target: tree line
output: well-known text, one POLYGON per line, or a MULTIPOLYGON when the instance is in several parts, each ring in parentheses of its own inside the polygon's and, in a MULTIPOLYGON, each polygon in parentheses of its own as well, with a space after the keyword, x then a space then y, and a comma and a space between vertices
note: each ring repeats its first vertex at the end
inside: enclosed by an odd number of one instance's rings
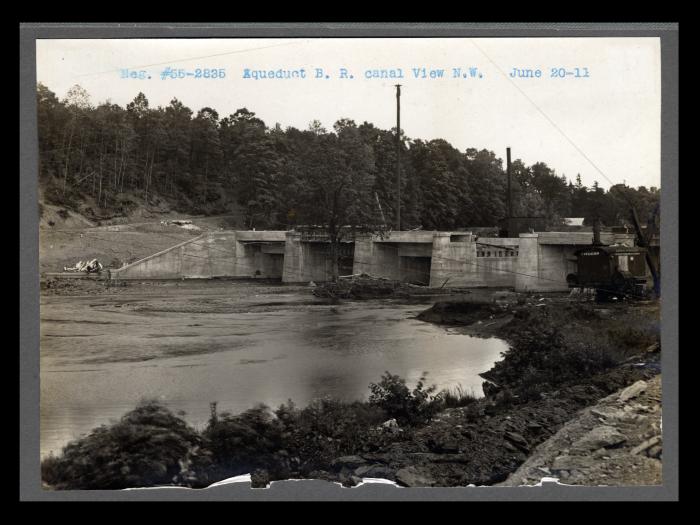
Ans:
MULTIPOLYGON (((396 189, 396 129, 383 130, 366 121, 359 125, 349 119, 339 119, 330 131, 314 120, 305 130, 277 125, 269 127, 246 107, 222 118, 214 108, 204 107, 195 113, 175 98, 165 107, 152 107, 142 92, 124 107, 107 101, 93 106, 87 92, 76 84, 62 100, 40 83, 37 88, 40 182, 46 202, 74 208, 81 206, 98 217, 120 212, 136 197, 147 203, 166 200, 178 211, 197 214, 218 214, 241 209, 246 227, 285 229, 300 225, 322 225, 332 237, 341 235, 345 226, 391 227, 395 221, 396 189)), ((441 138, 428 141, 401 135, 401 229, 452 230, 465 227, 494 226, 507 214, 505 164, 492 150, 469 148, 462 152, 441 138)), ((606 226, 629 222, 630 203, 634 205, 643 223, 659 205, 659 188, 632 188, 620 183, 606 191, 595 182, 591 188, 582 185, 579 174, 571 181, 541 161, 529 166, 517 158, 512 164, 513 215, 520 216, 544 216, 554 225, 564 217, 584 217, 589 225, 598 217, 606 226)))

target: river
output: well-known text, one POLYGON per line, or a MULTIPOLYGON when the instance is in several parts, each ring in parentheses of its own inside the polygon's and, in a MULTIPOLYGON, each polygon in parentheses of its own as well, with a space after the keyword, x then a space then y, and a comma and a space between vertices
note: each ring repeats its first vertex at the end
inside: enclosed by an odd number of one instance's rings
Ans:
POLYGON ((334 306, 312 296, 308 288, 233 281, 175 282, 131 286, 118 294, 85 296, 41 296, 40 418, 42 455, 57 454, 66 443, 100 425, 115 421, 142 399, 157 399, 176 412, 183 411, 186 420, 200 430, 207 423, 210 402, 218 402, 219 411, 239 412, 263 402, 274 408, 291 398, 299 407, 316 398, 327 396, 346 400, 367 399, 369 383, 378 381, 385 370, 405 378, 411 388, 424 370, 428 372, 428 382, 442 388, 461 387, 482 396, 480 372, 488 370, 508 346, 501 340, 476 338, 414 319, 415 315, 433 303, 430 299, 409 303, 388 300, 348 301, 334 306))

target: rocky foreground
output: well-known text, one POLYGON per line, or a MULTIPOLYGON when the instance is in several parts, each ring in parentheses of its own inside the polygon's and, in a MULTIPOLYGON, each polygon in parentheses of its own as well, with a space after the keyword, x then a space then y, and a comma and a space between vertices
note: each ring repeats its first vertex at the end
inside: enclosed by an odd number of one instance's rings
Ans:
POLYGON ((661 376, 657 375, 648 381, 639 381, 605 398, 593 406, 583 410, 549 439, 536 448, 530 458, 500 486, 535 485, 543 476, 556 477, 564 484, 593 486, 598 485, 662 485, 661 376))
MULTIPOLYGON (((613 384, 626 384, 637 378, 649 378, 651 384, 657 383, 660 376, 647 367, 626 367, 597 377, 594 384, 565 387, 538 400, 505 406, 488 398, 469 407, 447 409, 405 441, 397 441, 381 452, 341 457, 333 461, 329 472, 316 472, 314 477, 336 481, 348 486, 356 485, 365 477, 376 477, 394 480, 400 485, 409 487, 536 484, 544 477, 558 477, 562 483, 589 485, 643 485, 660 483, 660 404, 623 404, 616 393, 604 398, 618 400, 612 413, 609 401, 602 401, 599 408, 585 409, 604 395, 613 384), (609 417, 604 424, 600 419, 603 413, 609 417), (636 449, 641 446, 643 455, 636 449), (594 414, 586 419, 584 414, 594 414)), ((638 379, 633 385, 646 384, 645 379, 638 379)))

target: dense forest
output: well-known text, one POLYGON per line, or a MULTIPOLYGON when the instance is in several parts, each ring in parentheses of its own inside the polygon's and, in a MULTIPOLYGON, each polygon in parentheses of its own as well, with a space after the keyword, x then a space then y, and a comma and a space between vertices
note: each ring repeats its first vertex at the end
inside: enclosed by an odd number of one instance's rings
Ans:
MULTIPOLYGON (((95 106, 85 90, 76 84, 62 101, 42 83, 37 89, 39 145, 39 175, 44 201, 100 218, 127 212, 136 195, 142 202, 167 202, 178 212, 197 214, 219 214, 242 209, 246 228, 287 228, 302 224, 322 224, 332 230, 347 225, 393 224, 395 213, 396 163, 396 129, 382 130, 367 122, 358 125, 350 119, 339 119, 329 131, 316 120, 306 129, 269 127, 245 107, 222 119, 214 108, 205 107, 195 112, 174 98, 167 107, 153 108, 141 92, 125 108, 107 101, 95 106)), ((420 228, 445 230, 481 226, 495 226, 506 214, 506 179, 504 163, 494 152, 470 148, 463 152, 441 139, 426 141, 401 135, 401 203, 402 229, 420 228)), ((629 202, 633 202, 643 223, 659 203, 659 188, 631 188, 619 183, 607 191, 595 184, 590 188, 583 185, 578 175, 571 181, 542 162, 528 166, 518 159, 513 162, 513 213, 520 216, 546 216, 553 225, 563 217, 585 217, 588 224, 598 216, 606 226, 629 222, 629 202)))

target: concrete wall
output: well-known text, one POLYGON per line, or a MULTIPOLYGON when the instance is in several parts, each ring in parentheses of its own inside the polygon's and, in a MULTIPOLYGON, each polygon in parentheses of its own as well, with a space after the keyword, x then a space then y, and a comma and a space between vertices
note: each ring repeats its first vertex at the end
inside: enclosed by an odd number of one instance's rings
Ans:
POLYGON ((516 291, 536 291, 541 285, 538 278, 539 272, 539 253, 538 234, 532 233, 528 233, 519 235, 519 251, 517 260, 515 280, 515 287, 516 291))
POLYGON ((284 258, 282 249, 285 232, 230 232, 210 232, 179 244, 111 272, 111 277, 121 279, 159 279, 237 277, 281 278, 284 258))
POLYGON ((519 239, 507 238, 488 238, 462 234, 457 235, 446 232, 440 232, 435 234, 433 241, 433 252, 430 285, 434 287, 442 286, 445 282, 447 286, 474 287, 515 287, 515 274, 518 258, 514 255, 508 255, 507 247, 518 249, 519 239), (478 243, 483 243, 505 248, 503 250, 478 243))
POLYGON ((469 280, 476 287, 480 282, 482 286, 491 287, 514 287, 517 268, 519 249, 519 238, 479 237, 470 250, 471 258, 468 270, 469 280))

